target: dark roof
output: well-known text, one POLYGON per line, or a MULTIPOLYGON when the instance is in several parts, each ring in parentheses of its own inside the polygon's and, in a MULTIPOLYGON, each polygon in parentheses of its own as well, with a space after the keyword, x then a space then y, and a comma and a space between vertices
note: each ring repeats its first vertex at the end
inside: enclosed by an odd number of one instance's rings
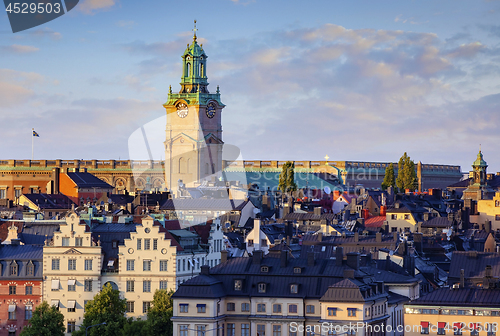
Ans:
POLYGON ((46 239, 52 239, 54 232, 55 231, 59 230, 60 224, 57 222, 50 223, 50 222, 39 223, 33 222, 26 222, 19 237, 24 244, 29 245, 39 245, 43 246, 46 239))
POLYGON ((61 194, 52 194, 35 193, 31 194, 23 194, 27 198, 41 209, 70 209, 74 203, 70 198, 65 195, 61 194))
POLYGON ((174 298, 219 298, 225 296, 224 288, 221 281, 209 275, 202 274, 183 283, 178 289, 172 296, 174 298))
POLYGON ((449 278, 460 278, 460 270, 464 269, 465 278, 469 278, 484 277, 486 266, 489 265, 492 267, 491 275, 494 277, 500 277, 500 254, 488 252, 466 251, 454 251, 452 255, 449 274, 449 278))
POLYGON ((3 279, 32 279, 37 278, 42 279, 43 263, 43 246, 27 245, 0 245, 0 277, 3 279), (18 275, 10 275, 10 271, 9 267, 14 260, 18 267, 18 275), (31 262, 34 267, 34 275, 27 275, 27 267, 31 262))
POLYGON ((201 198, 197 199, 168 199, 161 205, 160 210, 206 210, 221 211, 242 210, 246 204, 250 201, 246 200, 240 200, 218 199, 206 199, 201 198))
POLYGON ((452 221, 449 220, 448 217, 435 217, 430 220, 426 221, 422 223, 422 227, 435 228, 447 228, 452 226, 452 221))
POLYGON ((43 247, 39 246, 31 245, 1 245, 0 250, 0 260, 31 260, 38 259, 42 260, 43 256, 43 247))
POLYGON ((330 286, 321 298, 320 301, 347 302, 363 302, 376 300, 387 296, 387 292, 377 293, 369 288, 371 287, 355 279, 345 279, 330 286))
POLYGON ((104 256, 104 261, 102 264, 102 270, 109 269, 114 270, 118 269, 118 245, 124 245, 124 240, 130 238, 130 232, 136 232, 136 224, 108 223, 105 224, 99 224, 92 229, 92 235, 93 239, 100 242, 104 256), (115 263, 113 267, 108 267, 108 261, 115 260, 115 263), (117 247, 113 248, 113 241, 117 241, 117 247))
POLYGON ((68 172, 67 175, 79 188, 94 188, 109 189, 113 189, 113 186, 112 186, 90 173, 86 172, 68 172))
POLYGON ((500 289, 465 288, 439 288, 428 294, 413 301, 408 305, 419 305, 442 306, 471 307, 479 306, 484 307, 500 307, 500 289))
POLYGON ((121 205, 125 205, 134 201, 134 196, 122 194, 111 194, 109 195, 108 196, 108 200, 109 200, 114 204, 121 205))

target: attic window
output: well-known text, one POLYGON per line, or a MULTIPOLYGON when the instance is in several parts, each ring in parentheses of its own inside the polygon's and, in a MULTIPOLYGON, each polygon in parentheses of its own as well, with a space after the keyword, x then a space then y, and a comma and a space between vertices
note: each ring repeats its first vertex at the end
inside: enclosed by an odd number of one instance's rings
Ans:
POLYGON ((268 273, 269 269, 269 267, 267 266, 261 266, 261 272, 264 273, 268 273))
POLYGON ((18 266, 16 262, 14 260, 10 265, 9 271, 9 275, 12 276, 17 276, 18 274, 18 266))
POLYGON ((112 243, 112 248, 118 248, 118 241, 117 240, 113 240, 112 243))
POLYGON ((266 293, 266 283, 259 283, 258 286, 258 292, 261 293, 266 293))
POLYGON ((234 290, 237 291, 241 291, 242 289, 242 283, 243 281, 238 279, 234 281, 234 290))
POLYGON ((291 284, 290 287, 290 293, 293 294, 297 294, 298 292, 298 284, 291 284))
POLYGON ((294 267, 294 273, 297 274, 301 274, 302 269, 299 267, 294 267))

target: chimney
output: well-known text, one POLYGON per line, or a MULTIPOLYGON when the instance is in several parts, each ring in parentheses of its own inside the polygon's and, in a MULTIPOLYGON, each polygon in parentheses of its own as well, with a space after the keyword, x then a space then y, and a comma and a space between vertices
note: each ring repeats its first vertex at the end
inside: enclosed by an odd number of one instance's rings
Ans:
POLYGON ((262 259, 263 251, 259 250, 254 250, 253 253, 253 258, 252 263, 255 264, 260 264, 262 259))
POLYGON ((423 212, 423 220, 425 221, 429 221, 430 214, 429 212, 425 212, 424 214, 423 212))
POLYGON ((336 249, 336 266, 342 266, 343 262, 343 247, 339 246, 337 246, 336 249))
POLYGON ((398 232, 393 232, 393 239, 396 243, 399 242, 399 237, 398 232))
POLYGON ((388 254, 387 253, 386 260, 385 269, 386 271, 390 271, 391 269, 391 263, 392 265, 391 256, 388 254))
POLYGON ((381 232, 377 232, 376 235, 376 241, 377 243, 381 243, 382 241, 382 234, 381 232))
POLYGON ((345 269, 343 273, 345 279, 354 278, 354 276, 355 270, 351 269, 345 269))
POLYGON ((52 169, 52 184, 53 182, 52 194, 59 194, 60 178, 60 168, 56 168, 58 167, 52 169))
POLYGON ((310 250, 307 254, 307 265, 310 266, 314 266, 315 262, 315 252, 311 251, 310 250))
POLYGON ((487 231, 485 232, 489 234, 491 231, 491 221, 487 220, 486 219, 484 226, 484 230, 487 231))
POLYGON ((382 292, 383 294, 385 290, 384 289, 384 282, 382 281, 376 281, 378 293, 382 294, 382 292))
POLYGON ((359 242, 359 232, 356 231, 354 235, 354 240, 355 242, 359 242))
POLYGON ((314 210, 314 215, 316 215, 321 216, 322 210, 322 208, 320 207, 315 207, 314 210))
POLYGON ((323 234, 322 232, 318 232, 317 234, 318 242, 321 243, 323 239, 323 234))
MULTIPOLYGON (((209 266, 207 265, 203 265, 201 266, 201 270, 200 274, 205 275, 209 275, 209 266)), ((224 252, 228 252, 226 251, 221 251, 224 252)))
POLYGON ((349 252, 351 253, 347 253, 347 265, 355 270, 359 270, 360 264, 360 254, 357 252, 349 252))
POLYGON ((387 206, 384 205, 380 207, 380 216, 386 216, 386 214, 387 206))
POLYGON ((465 273, 464 269, 461 269, 460 272, 460 288, 464 288, 465 286, 465 273))
POLYGON ((492 276, 492 266, 490 265, 486 265, 485 271, 485 275, 487 278, 491 278, 492 276))
POLYGON ((287 267, 288 251, 284 250, 279 251, 281 252, 280 257, 280 262, 281 260, 280 266, 283 268, 287 267))
POLYGON ((221 263, 223 263, 227 261, 228 259, 228 251, 226 250, 222 250, 221 253, 221 263))

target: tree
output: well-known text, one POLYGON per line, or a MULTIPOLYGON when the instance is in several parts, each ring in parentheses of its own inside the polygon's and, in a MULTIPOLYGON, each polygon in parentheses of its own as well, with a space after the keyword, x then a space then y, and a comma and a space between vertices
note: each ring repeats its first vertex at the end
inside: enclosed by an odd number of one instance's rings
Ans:
POLYGON ((396 185, 400 191, 404 192, 407 188, 411 191, 415 190, 417 186, 417 179, 415 169, 415 164, 405 152, 399 161, 398 166, 398 175, 396 181, 396 185))
POLYGON ((148 313, 148 317, 147 322, 146 329, 149 335, 173 336, 173 325, 171 319, 173 312, 173 301, 171 297, 174 293, 173 289, 169 291, 165 290, 156 290, 153 299, 152 305, 148 313))
POLYGON ((80 336, 85 335, 85 329, 90 326, 100 324, 106 321, 106 325, 101 325, 93 327, 88 330, 88 335, 93 336, 122 336, 122 330, 127 321, 125 316, 126 308, 126 300, 120 298, 120 294, 118 290, 114 290, 109 282, 102 290, 102 291, 94 296, 94 299, 88 302, 85 307, 84 319, 79 331, 74 331, 73 335, 80 336))
POLYGON ((24 328, 20 335, 23 336, 64 336, 65 329, 64 322, 64 316, 55 306, 51 306, 44 300, 34 311, 29 325, 24 328))
POLYGON ((282 167, 282 172, 280 173, 279 180, 278 188, 282 193, 286 193, 291 192, 297 190, 297 186, 295 182, 294 181, 294 163, 289 161, 287 161, 282 167))
POLYGON ((383 190, 385 190, 389 187, 392 186, 394 189, 396 185, 395 176, 393 163, 390 163, 387 167, 385 171, 385 174, 384 179, 381 186, 383 190))

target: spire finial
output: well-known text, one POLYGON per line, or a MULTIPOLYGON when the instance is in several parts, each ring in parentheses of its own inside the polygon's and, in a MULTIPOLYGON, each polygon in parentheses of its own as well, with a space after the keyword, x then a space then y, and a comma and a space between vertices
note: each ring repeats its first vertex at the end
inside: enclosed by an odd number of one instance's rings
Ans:
POLYGON ((479 152, 481 152, 481 144, 479 144, 479 152))
POLYGON ((170 84, 169 86, 169 92, 171 95, 172 92, 172 88, 170 84))
POLYGON ((196 32, 198 29, 197 30, 196 25, 197 21, 195 20, 194 20, 194 30, 193 28, 194 34, 193 39, 195 42, 197 38, 196 34, 196 32))

